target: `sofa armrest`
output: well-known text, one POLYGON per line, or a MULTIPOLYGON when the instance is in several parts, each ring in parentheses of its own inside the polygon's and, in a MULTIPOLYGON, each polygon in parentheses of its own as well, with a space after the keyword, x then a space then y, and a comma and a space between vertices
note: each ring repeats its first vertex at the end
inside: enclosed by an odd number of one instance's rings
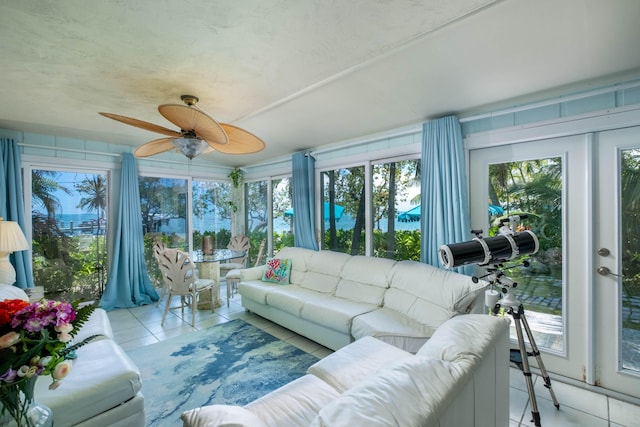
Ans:
POLYGON ((261 280, 262 277, 264 272, 264 267, 262 266, 257 266, 259 267, 254 267, 241 270, 241 281, 256 280, 261 280))

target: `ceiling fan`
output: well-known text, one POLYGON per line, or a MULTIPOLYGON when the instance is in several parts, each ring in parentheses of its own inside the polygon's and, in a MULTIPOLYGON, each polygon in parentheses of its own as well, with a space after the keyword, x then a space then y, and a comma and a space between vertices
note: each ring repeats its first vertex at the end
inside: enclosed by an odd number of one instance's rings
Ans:
POLYGON ((145 143, 134 150, 134 157, 146 157, 173 150, 175 149, 191 159, 201 154, 215 150, 225 154, 248 154, 258 152, 264 149, 265 143, 258 137, 247 131, 232 125, 218 122, 196 106, 199 99, 192 95, 182 95, 181 100, 187 105, 171 104, 158 105, 158 109, 161 115, 181 129, 176 131, 151 123, 128 117, 110 113, 100 112, 101 115, 120 122, 154 132, 168 136, 145 143))

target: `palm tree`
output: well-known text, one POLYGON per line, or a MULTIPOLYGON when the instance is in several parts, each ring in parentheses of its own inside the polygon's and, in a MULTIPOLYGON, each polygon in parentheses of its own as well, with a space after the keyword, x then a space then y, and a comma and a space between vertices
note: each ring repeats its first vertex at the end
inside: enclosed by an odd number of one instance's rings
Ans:
POLYGON ((66 188, 60 185, 56 180, 59 173, 54 171, 40 170, 34 170, 32 173, 32 202, 34 206, 41 206, 47 211, 47 217, 51 219, 55 217, 56 209, 60 207, 60 202, 54 194, 58 189, 68 194, 72 193, 66 188))
POLYGON ((97 174, 88 177, 74 185, 77 191, 88 196, 80 199, 77 207, 89 212, 97 212, 98 215, 96 239, 96 264, 95 266, 99 281, 100 291, 102 293, 104 282, 103 274, 104 270, 102 260, 100 246, 101 234, 101 226, 104 219, 107 203, 107 195, 106 180, 104 175, 97 174))
POLYGON ((104 218, 106 208, 107 198, 105 175, 93 175, 74 185, 77 191, 88 196, 81 199, 77 207, 89 212, 97 212, 98 216, 98 235, 100 232, 100 223, 104 218))

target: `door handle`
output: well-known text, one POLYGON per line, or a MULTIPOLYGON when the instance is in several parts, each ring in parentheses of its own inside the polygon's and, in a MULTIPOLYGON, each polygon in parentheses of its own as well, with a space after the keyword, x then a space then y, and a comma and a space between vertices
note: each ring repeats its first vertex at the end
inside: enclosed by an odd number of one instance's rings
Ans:
POLYGON ((614 276, 622 278, 624 276, 623 275, 612 273, 610 269, 608 267, 602 266, 597 268, 597 273, 603 276, 611 275, 614 276))

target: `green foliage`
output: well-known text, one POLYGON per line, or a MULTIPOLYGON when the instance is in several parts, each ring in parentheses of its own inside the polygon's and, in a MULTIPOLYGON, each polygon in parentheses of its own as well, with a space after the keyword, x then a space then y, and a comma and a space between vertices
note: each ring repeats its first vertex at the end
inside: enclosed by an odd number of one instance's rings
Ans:
POLYGON ((280 233, 274 232, 273 239, 274 253, 276 253, 280 250, 285 247, 294 247, 294 234, 287 231, 285 231, 280 233))
POLYGON ((374 256, 383 258, 387 258, 397 260, 407 260, 420 261, 420 238, 421 234, 419 230, 395 231, 395 246, 393 250, 389 250, 387 245, 388 239, 388 233, 378 230, 374 230, 373 234, 374 240, 374 256))
POLYGON ((239 188, 242 183, 243 173, 241 169, 239 168, 234 168, 229 174, 228 176, 232 181, 234 188, 239 188))

